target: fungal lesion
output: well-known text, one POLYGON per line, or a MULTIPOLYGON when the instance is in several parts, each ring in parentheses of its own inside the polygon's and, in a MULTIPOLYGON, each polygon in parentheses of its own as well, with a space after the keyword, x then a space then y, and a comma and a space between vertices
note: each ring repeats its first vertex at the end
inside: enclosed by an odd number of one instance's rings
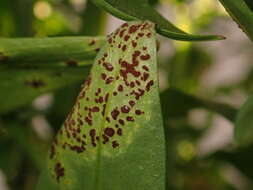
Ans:
POLYGON ((74 60, 75 59, 71 59, 65 62, 66 66, 73 67, 77 67, 78 65, 78 61, 74 60))
POLYGON ((41 88, 41 87, 45 86, 45 82, 41 79, 30 79, 32 80, 27 80, 23 83, 26 85, 30 86, 35 89, 41 88))
POLYGON ((65 173, 65 169, 60 162, 56 162, 54 168, 54 172, 56 181, 59 183, 61 178, 64 177, 65 173))

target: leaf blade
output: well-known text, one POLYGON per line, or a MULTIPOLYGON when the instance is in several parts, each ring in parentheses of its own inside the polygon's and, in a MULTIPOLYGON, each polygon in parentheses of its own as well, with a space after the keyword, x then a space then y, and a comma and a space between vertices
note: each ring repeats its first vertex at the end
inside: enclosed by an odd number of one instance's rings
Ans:
POLYGON ((240 109, 237 115, 235 123, 234 140, 234 142, 237 144, 235 145, 242 146, 249 145, 253 143, 252 136, 253 138, 253 122, 252 118, 253 110, 253 98, 252 96, 248 98, 248 99, 243 105, 240 109))
POLYGON ((125 24, 113 34, 108 37, 108 42, 98 55, 92 69, 91 74, 81 92, 73 110, 68 117, 51 149, 51 158, 49 161, 49 172, 53 174, 53 179, 52 183, 62 189, 71 189, 80 190, 84 187, 88 190, 100 190, 104 189, 117 190, 133 189, 140 190, 144 189, 148 186, 151 189, 165 189, 165 155, 164 140, 161 114, 159 102, 157 69, 156 60, 156 44, 154 26, 148 22, 133 22, 135 23, 125 24), (73 129, 79 131, 74 136, 69 127, 73 129), (130 36, 121 31, 132 31, 130 36), (143 36, 136 40, 140 30, 143 36), (137 44, 131 44, 135 39, 137 44), (75 138, 80 138, 80 142, 75 138), (80 126, 78 130, 78 122, 80 126), (65 150, 63 147, 65 143, 65 150))
POLYGON ((77 82, 82 80, 88 75, 89 67, 53 67, 34 67, 30 68, 24 67, 14 67, 0 66, 0 87, 1 91, 0 96, 0 113, 7 113, 24 105, 31 102, 35 98, 38 96, 77 82))
POLYGON ((68 61, 73 60, 77 61, 91 59, 95 57, 98 51, 103 45, 105 42, 105 37, 54 37, 52 38, 14 38, 10 39, 6 38, 0 38, 0 62, 14 63, 18 64, 23 62, 27 63, 38 64, 36 63, 51 62, 68 61))

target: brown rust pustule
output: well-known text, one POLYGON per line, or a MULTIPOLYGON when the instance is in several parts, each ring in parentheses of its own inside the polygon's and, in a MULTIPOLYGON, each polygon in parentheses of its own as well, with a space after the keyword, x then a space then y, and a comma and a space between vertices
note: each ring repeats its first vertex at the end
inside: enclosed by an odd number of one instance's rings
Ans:
POLYGON ((30 87, 36 88, 34 89, 40 88, 44 86, 45 86, 44 80, 43 82, 41 79, 34 79, 32 80, 25 81, 25 85, 32 86, 30 87))
POLYGON ((66 65, 70 67, 74 67, 78 66, 78 62, 74 60, 68 60, 66 63, 66 65))

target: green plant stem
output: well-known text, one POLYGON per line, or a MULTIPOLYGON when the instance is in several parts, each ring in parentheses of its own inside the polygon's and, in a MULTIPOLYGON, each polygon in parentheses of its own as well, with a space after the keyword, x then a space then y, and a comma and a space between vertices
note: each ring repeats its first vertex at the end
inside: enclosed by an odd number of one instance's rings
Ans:
POLYGON ((95 57, 98 51, 103 45, 105 42, 105 37, 56 37, 54 38, 20 38, 10 39, 0 38, 0 64, 5 62, 9 63, 36 62, 34 63, 57 61, 75 61, 91 59, 95 57))

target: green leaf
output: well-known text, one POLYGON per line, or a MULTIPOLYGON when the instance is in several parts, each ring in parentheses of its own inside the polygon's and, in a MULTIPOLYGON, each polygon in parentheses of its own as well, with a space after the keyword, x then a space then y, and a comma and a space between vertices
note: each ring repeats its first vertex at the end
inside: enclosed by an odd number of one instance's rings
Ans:
POLYGON ((213 159, 226 162, 231 164, 236 168, 243 174, 249 178, 249 179, 253 180, 253 169, 252 164, 253 150, 253 146, 248 146, 250 147, 244 147, 242 148, 229 151, 218 151, 214 153, 213 153, 206 158, 213 159))
POLYGON ((90 67, 51 67, 16 67, 0 66, 0 111, 5 113, 24 105, 31 102, 33 99, 42 94, 48 92, 70 85, 84 79, 87 75, 90 67))
POLYGON ((253 143, 253 118, 252 120, 253 112, 253 96, 251 96, 241 108, 238 113, 235 124, 235 143, 238 145, 248 145, 253 143))
POLYGON ((244 0, 245 2, 252 11, 253 11, 253 1, 251 0, 244 0))
POLYGON ((117 17, 127 21, 132 20, 148 20, 156 24, 156 28, 157 32, 169 38, 177 40, 190 41, 195 41, 216 40, 221 40, 225 38, 223 36, 211 35, 191 35, 186 33, 180 29, 175 26, 170 22, 162 16, 150 5, 149 4, 148 0, 93 0, 93 1, 95 4, 109 12, 113 15, 117 17))
POLYGON ((244 1, 245 0, 219 0, 230 15, 233 19, 239 26, 248 36, 253 42, 253 13, 244 1))
POLYGON ((105 42, 105 37, 57 37, 53 38, 18 38, 10 39, 0 38, 0 65, 1 61, 4 62, 18 63, 19 64, 24 62, 26 63, 30 62, 35 63, 47 62, 64 61, 66 62, 71 61, 77 61, 91 59, 95 57, 99 49, 102 47, 105 42))
POLYGON ((130 190, 128 189, 141 190, 145 189, 154 190, 165 190, 165 144, 163 132, 163 126, 160 108, 156 56, 156 42, 154 26, 151 22, 133 22, 124 24, 108 37, 108 41, 104 48, 99 52, 92 69, 90 75, 82 89, 73 108, 54 141, 51 148, 47 169, 42 175, 38 188, 40 190, 44 189, 93 190, 130 190))
POLYGON ((170 88, 165 91, 161 94, 162 110, 164 117, 176 117, 181 116, 185 114, 192 109, 199 108, 203 108, 217 113, 220 114, 226 118, 231 121, 234 121, 237 110, 231 106, 226 104, 207 100, 187 94, 176 89, 172 89, 170 88))

